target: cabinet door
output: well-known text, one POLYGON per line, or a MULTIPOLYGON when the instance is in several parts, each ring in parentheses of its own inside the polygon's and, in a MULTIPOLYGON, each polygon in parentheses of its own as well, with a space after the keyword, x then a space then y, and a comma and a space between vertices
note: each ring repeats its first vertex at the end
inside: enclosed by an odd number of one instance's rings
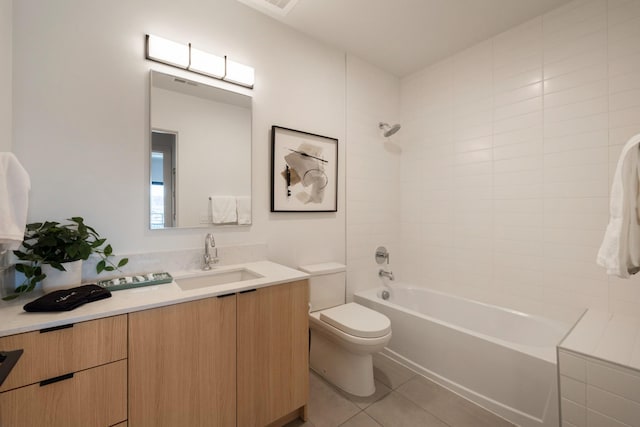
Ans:
POLYGON ((129 314, 129 424, 136 427, 151 426, 234 426, 236 421, 236 295, 221 298, 210 298, 129 314))
POLYGON ((304 407, 308 400, 308 303, 309 297, 308 282, 304 280, 287 284, 267 287, 238 295, 238 338, 237 342, 238 360, 238 426, 265 426, 304 407))
POLYGON ((126 359, 116 362, 77 372, 50 382, 46 381, 4 392, 0 394, 0 426, 21 427, 45 426, 50 427, 108 427, 127 419, 126 401, 127 391, 127 364, 126 359))

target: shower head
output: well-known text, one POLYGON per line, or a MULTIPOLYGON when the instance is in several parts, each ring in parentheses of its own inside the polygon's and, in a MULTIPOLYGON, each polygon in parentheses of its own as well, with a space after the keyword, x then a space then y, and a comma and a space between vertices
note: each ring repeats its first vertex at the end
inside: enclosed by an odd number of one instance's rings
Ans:
POLYGON ((400 130, 401 126, 400 124, 395 124, 391 127, 388 123, 380 122, 379 125, 379 130, 380 128, 383 132, 384 137, 389 137, 394 134, 400 130))

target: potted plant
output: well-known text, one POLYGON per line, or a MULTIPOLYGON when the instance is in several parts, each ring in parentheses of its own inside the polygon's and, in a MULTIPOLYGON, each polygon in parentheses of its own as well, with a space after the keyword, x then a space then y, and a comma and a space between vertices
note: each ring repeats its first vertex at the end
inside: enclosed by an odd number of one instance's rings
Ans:
POLYGON ((111 245, 106 243, 106 239, 101 237, 93 228, 85 224, 83 217, 75 217, 68 219, 71 223, 63 224, 52 221, 27 224, 22 245, 25 250, 17 250, 13 252, 22 263, 16 264, 15 270, 24 274, 25 281, 15 289, 13 294, 2 298, 7 301, 33 290, 37 283, 43 281, 49 276, 55 276, 59 272, 75 270, 80 276, 72 281, 61 286, 79 285, 81 280, 81 261, 88 259, 90 255, 96 254, 102 258, 96 265, 96 272, 113 271, 127 264, 128 258, 122 258, 117 265, 108 259, 113 253, 111 245))

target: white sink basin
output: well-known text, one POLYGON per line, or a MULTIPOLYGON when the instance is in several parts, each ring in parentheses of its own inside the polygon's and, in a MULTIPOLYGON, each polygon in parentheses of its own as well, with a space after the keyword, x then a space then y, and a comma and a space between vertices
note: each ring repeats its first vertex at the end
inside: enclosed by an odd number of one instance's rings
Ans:
POLYGON ((216 271, 212 271, 205 274, 192 277, 179 278, 173 279, 183 291, 198 289, 213 286, 245 281, 263 277, 263 276, 245 268, 239 268, 239 269, 216 271))

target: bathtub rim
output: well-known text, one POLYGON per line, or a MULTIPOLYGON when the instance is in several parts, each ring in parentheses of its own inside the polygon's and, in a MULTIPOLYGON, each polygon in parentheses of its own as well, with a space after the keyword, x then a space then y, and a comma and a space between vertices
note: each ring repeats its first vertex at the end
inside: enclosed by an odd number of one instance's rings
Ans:
POLYGON ((487 303, 425 287, 400 282, 388 287, 381 286, 360 291, 354 294, 354 301, 358 302, 356 298, 361 298, 373 301, 374 303, 401 310, 436 323, 440 325, 449 327, 459 332, 474 335, 498 345, 509 348, 516 351, 557 365, 557 348, 574 326, 574 324, 567 324, 558 320, 548 318, 538 315, 523 312, 516 310, 487 303), (379 293, 383 290, 393 289, 393 288, 401 287, 411 290, 417 290, 429 292, 461 300, 473 304, 477 304, 494 309, 507 312, 510 314, 524 317, 538 321, 546 325, 553 326, 561 326, 563 331, 556 343, 548 346, 535 346, 516 343, 465 328, 436 318, 385 300, 379 297, 379 293))

